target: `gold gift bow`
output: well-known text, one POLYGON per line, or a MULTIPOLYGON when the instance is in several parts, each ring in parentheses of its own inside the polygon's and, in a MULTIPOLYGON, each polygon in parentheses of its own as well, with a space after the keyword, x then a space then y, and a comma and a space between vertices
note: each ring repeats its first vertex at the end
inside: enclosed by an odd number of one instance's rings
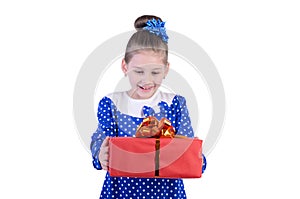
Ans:
POLYGON ((156 138, 155 147, 155 176, 159 176, 159 166, 160 146, 160 138, 187 138, 186 136, 180 135, 175 135, 175 130, 171 123, 168 119, 164 118, 163 118, 159 121, 154 117, 153 116, 149 116, 149 117, 144 118, 142 123, 138 126, 136 133, 136 137, 141 138, 156 138))
POLYGON ((175 136, 175 130, 171 123, 168 119, 164 118, 163 118, 159 121, 154 117, 153 116, 149 116, 149 117, 144 118, 142 123, 138 126, 136 133, 136 137, 140 137, 157 138, 174 138, 175 136))

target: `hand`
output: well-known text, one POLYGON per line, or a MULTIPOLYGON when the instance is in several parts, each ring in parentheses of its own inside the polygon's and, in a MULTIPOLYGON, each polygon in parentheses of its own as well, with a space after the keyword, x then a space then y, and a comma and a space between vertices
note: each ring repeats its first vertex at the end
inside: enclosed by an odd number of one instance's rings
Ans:
POLYGON ((108 170, 108 154, 109 144, 108 140, 109 142, 109 137, 106 137, 102 144, 100 148, 99 157, 99 159, 102 169, 107 170, 108 170))

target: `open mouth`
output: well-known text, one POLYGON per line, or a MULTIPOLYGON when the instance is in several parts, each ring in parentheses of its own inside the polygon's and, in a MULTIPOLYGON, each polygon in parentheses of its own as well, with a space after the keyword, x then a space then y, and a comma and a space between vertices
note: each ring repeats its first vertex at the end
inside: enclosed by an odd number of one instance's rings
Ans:
POLYGON ((149 91, 155 88, 155 85, 143 85, 145 86, 138 85, 138 87, 144 91, 149 91))

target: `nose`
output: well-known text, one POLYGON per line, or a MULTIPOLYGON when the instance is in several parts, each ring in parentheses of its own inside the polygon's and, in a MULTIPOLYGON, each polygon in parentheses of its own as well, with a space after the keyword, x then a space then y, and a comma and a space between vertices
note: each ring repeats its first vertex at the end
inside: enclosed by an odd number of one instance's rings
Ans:
POLYGON ((147 72, 145 75, 144 81, 145 80, 147 82, 152 82, 153 81, 153 77, 151 72, 147 72))

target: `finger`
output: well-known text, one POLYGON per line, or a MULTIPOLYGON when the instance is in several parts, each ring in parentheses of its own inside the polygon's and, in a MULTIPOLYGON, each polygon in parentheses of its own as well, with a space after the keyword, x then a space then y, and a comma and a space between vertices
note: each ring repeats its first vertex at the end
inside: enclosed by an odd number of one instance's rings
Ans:
POLYGON ((109 156, 108 149, 108 148, 103 147, 105 148, 100 148, 100 151, 98 156, 99 160, 108 160, 108 154, 109 156))
POLYGON ((102 144, 104 146, 108 146, 109 144, 109 136, 107 136, 104 140, 102 144))
POLYGON ((103 171, 104 170, 108 170, 108 167, 106 166, 102 166, 103 171))
POLYGON ((108 154, 109 148, 107 147, 100 147, 100 153, 103 154, 108 154))
POLYGON ((104 163, 100 163, 102 168, 102 169, 107 170, 108 170, 108 163, 102 162, 104 163))
POLYGON ((103 153, 105 154, 100 154, 99 157, 101 161, 103 160, 108 161, 108 156, 109 158, 108 153, 103 153))
POLYGON ((101 162, 101 166, 108 166, 108 161, 101 161, 100 164, 101 162))
POLYGON ((102 161, 104 162, 100 162, 102 169, 103 169, 107 170, 108 168, 109 163, 106 161, 102 161))

